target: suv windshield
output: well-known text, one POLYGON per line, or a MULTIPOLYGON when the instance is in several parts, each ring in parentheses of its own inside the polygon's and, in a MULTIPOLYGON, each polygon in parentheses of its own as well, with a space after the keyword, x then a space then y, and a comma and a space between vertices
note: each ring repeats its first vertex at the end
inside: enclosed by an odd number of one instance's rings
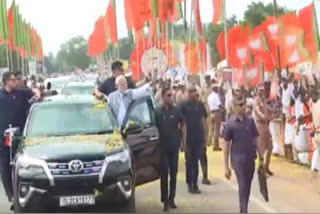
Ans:
POLYGON ((73 86, 71 87, 67 87, 62 90, 62 94, 75 95, 87 95, 92 94, 94 90, 94 86, 73 86))
POLYGON ((31 113, 29 122, 27 125, 27 131, 26 135, 29 137, 40 137, 63 136, 78 135, 93 134, 97 134, 112 133, 116 127, 114 119, 110 111, 106 108, 99 108, 92 104, 58 104, 54 105, 47 105, 39 106, 35 107, 31 113))

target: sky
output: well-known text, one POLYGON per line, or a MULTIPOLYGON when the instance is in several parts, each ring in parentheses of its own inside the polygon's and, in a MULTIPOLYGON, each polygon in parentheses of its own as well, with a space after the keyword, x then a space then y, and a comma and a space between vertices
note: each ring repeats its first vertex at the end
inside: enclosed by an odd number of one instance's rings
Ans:
MULTIPOLYGON (((93 30, 95 21, 102 15, 103 16, 110 0, 16 0, 16 2, 19 6, 21 15, 34 26, 42 37, 43 43, 44 53, 47 54, 52 51, 55 55, 59 51, 60 45, 69 39, 75 36, 80 35, 88 38, 93 30)), ((235 14, 240 19, 242 19, 247 6, 254 1, 258 3, 258 0, 226 0, 227 14, 228 18, 235 14)), ((123 0, 116 0, 117 10, 117 16, 118 36, 122 38, 127 36, 126 24, 125 22, 123 0)), ((212 0, 199 0, 201 17, 203 23, 208 23, 212 20, 213 12, 212 0)), ((298 10, 310 4, 313 0, 278 0, 278 6, 285 6, 291 10, 298 10)), ((316 4, 319 23, 320 23, 320 0, 316 4)), ((266 4, 274 2, 272 0, 259 0, 266 4)), ((7 0, 8 7, 10 7, 12 0, 7 0)))

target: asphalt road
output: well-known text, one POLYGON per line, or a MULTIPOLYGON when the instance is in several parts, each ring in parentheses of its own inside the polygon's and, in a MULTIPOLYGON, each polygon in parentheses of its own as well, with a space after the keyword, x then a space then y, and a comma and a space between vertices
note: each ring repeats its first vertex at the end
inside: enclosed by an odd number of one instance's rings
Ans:
MULTIPOLYGON (((320 180, 317 175, 311 172, 308 168, 291 164, 280 158, 273 158, 271 168, 276 175, 268 179, 270 202, 266 203, 260 194, 256 174, 255 176, 249 204, 249 212, 254 213, 320 213, 320 180)), ((221 152, 212 152, 210 147, 208 153, 210 178, 214 184, 210 186, 199 185, 203 193, 199 195, 192 195, 187 192, 187 188, 185 182, 185 178, 184 155, 180 154, 180 161, 178 179, 176 203, 179 209, 169 212, 180 213, 235 213, 239 212, 237 185, 234 175, 230 181, 224 180, 223 161, 223 156, 221 152)), ((162 205, 160 202, 160 182, 158 181, 137 188, 136 193, 136 208, 137 213, 162 213, 162 205)), ((0 191, 0 213, 10 213, 9 207, 1 184, 0 191)), ((72 210, 72 212, 117 212, 119 208, 111 206, 113 208, 107 207, 101 208, 98 210, 92 208, 88 209, 84 209, 72 210)), ((202 177, 200 172, 199 180, 201 181, 202 177)), ((52 210, 52 212, 57 212, 57 210, 52 210)))

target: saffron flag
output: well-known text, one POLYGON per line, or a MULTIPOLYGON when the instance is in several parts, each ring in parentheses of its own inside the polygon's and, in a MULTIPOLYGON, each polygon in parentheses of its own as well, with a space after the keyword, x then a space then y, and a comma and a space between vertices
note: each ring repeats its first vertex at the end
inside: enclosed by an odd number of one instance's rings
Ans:
POLYGON ((225 43, 225 35, 223 31, 219 34, 219 35, 216 42, 216 46, 220 56, 220 60, 222 60, 226 58, 225 43))
POLYGON ((128 29, 132 29, 133 28, 137 30, 142 28, 147 21, 149 20, 152 15, 152 2, 149 0, 126 0, 124 1, 125 15, 126 21, 128 29))
POLYGON ((106 19, 105 22, 107 26, 107 32, 109 36, 110 43, 113 44, 117 44, 118 42, 117 28, 116 15, 116 9, 115 0, 110 0, 105 16, 106 19))
POLYGON ((194 0, 194 9, 196 21, 196 25, 198 34, 200 34, 201 36, 202 30, 201 17, 200 13, 200 9, 199 0, 194 0))
POLYGON ((217 24, 220 19, 221 21, 223 14, 223 8, 225 3, 224 0, 212 0, 213 4, 213 19, 212 23, 215 24, 217 24))
POLYGON ((318 26, 315 9, 313 2, 312 4, 300 10, 298 16, 302 26, 304 30, 304 45, 308 50, 314 62, 317 61, 317 55, 320 50, 319 34, 318 30, 318 26))
POLYGON ((241 68, 245 65, 249 65, 250 63, 250 56, 248 44, 249 38, 249 26, 247 25, 243 27, 240 25, 238 25, 232 29, 231 28, 228 32, 228 60, 229 64, 235 68, 241 68))

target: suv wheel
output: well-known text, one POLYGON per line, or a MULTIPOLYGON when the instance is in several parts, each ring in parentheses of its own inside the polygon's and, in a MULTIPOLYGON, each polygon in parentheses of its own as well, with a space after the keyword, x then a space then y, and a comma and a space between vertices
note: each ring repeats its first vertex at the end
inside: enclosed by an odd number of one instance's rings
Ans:
POLYGON ((17 192, 17 188, 15 188, 14 191, 14 213, 28 213, 31 211, 27 208, 21 207, 18 200, 19 200, 17 192))
POLYGON ((123 213, 134 213, 136 212, 135 203, 135 188, 133 188, 132 196, 125 202, 123 210, 123 213))

